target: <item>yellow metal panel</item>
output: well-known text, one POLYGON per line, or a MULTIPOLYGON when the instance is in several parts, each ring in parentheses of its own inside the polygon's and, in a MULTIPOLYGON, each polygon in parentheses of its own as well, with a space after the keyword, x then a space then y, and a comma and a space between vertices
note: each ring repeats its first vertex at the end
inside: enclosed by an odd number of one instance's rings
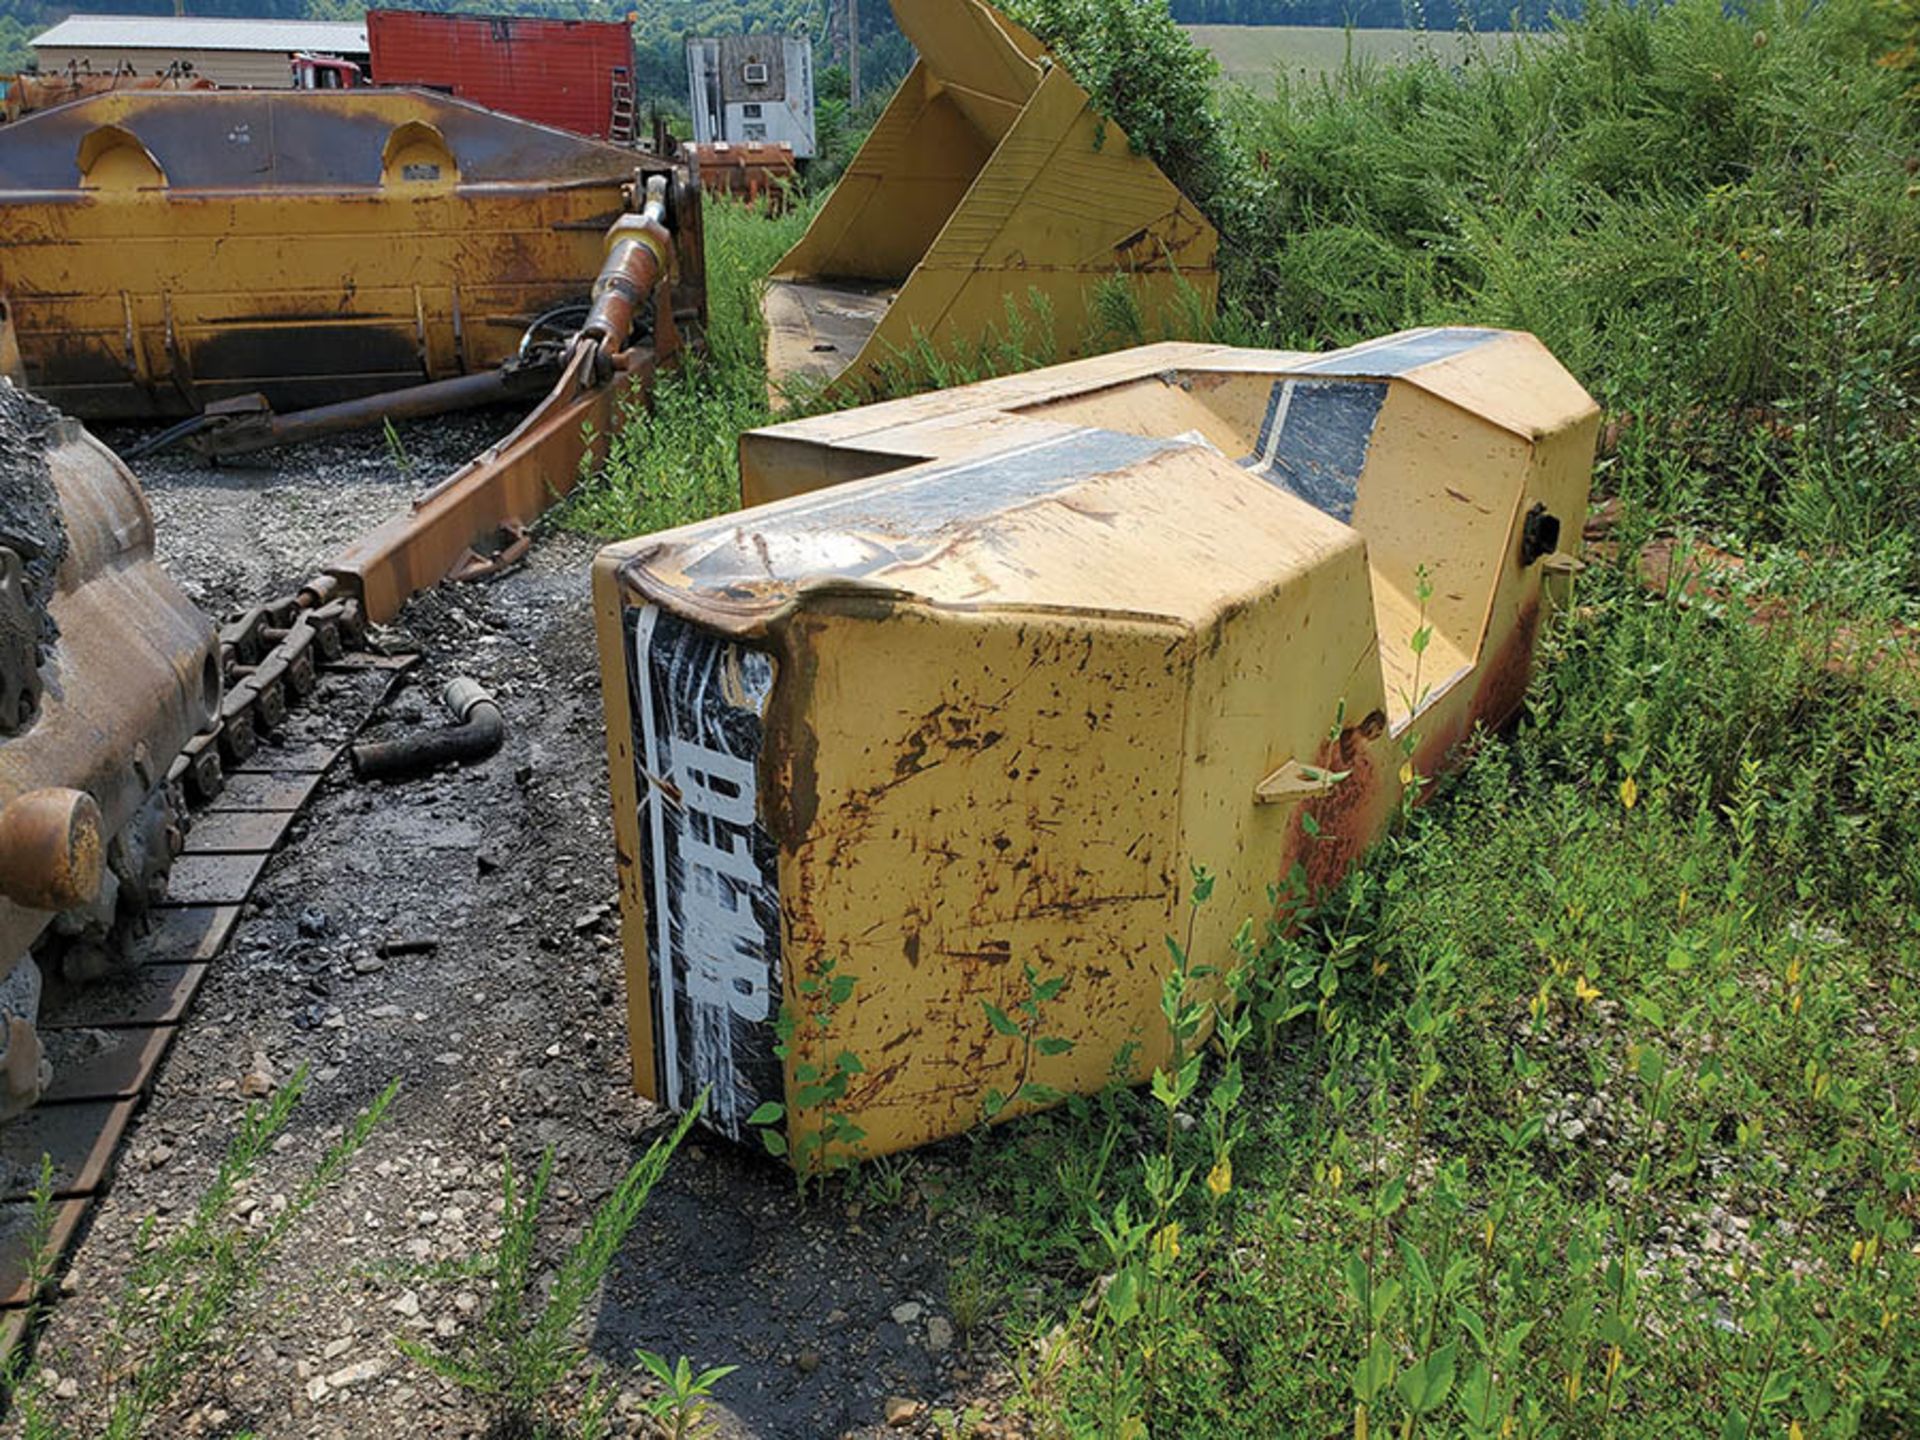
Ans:
POLYGON ((239 94, 125 92, 43 112, 0 130, 0 191, 10 222, 0 270, 31 387, 63 408, 86 416, 142 416, 196 411, 208 401, 262 390, 279 409, 312 404, 496 365, 514 353, 529 321, 555 306, 582 299, 601 263, 606 225, 621 212, 635 156, 440 97, 410 92, 239 94), (142 179, 141 156, 158 175, 142 179))
POLYGON ((1190 313, 1210 314, 1216 297, 1215 233, 1205 219, 1093 104, 1063 67, 1037 64, 1041 49, 1032 37, 978 0, 895 0, 895 12, 921 55, 917 65, 807 233, 775 268, 779 305, 769 307, 769 366, 775 382, 811 377, 850 391, 865 386, 923 341, 946 353, 961 353, 1009 327, 1008 302, 1029 309, 1028 326, 1040 321, 1033 294, 1045 299, 1054 353, 1071 355, 1085 340, 1093 288, 1107 276, 1129 275, 1148 326, 1176 331, 1190 313), (900 285, 897 295, 872 307, 871 327, 822 353, 809 305, 839 305, 842 285, 856 283, 900 285))
MULTIPOLYGON (((831 604, 786 631, 779 705, 850 721, 855 708, 868 711, 867 735, 907 736, 907 745, 821 745, 804 775, 817 822, 781 855, 787 953, 837 958, 837 972, 855 979, 854 1001, 822 1032, 802 1036, 788 1070, 855 1052, 864 1065, 843 1106, 879 1154, 977 1124, 989 1087, 1011 1094, 1021 1086, 1021 1047, 984 1023, 983 1001, 1010 1011, 1025 994, 1024 964, 1069 977, 1055 1031, 1077 1040, 1072 1053, 1037 1058, 1031 1080, 1078 1092, 1098 1088, 1129 1041, 1157 1055, 1150 1018, 1158 999, 1159 966, 1139 938, 1166 933, 1178 861, 1177 767, 1143 781, 1136 767, 1139 754, 1177 755, 1192 651, 1178 627, 1142 622, 1090 626, 1072 615, 936 615, 908 604, 878 623, 834 614, 831 604), (1109 973, 1096 980, 1067 957, 1096 956, 1109 973), (1083 675, 1086 689, 1067 696, 1055 676, 1083 675), (885 899, 876 908, 875 881, 884 875, 885 899)), ((820 1123, 820 1112, 797 1108, 796 1139, 820 1123)))
POLYGON ((940 87, 983 135, 992 141, 1003 137, 1041 81, 1040 46, 1003 16, 983 5, 945 0, 895 0, 892 7, 898 24, 919 55, 939 57, 936 73, 940 87))
POLYGON ((933 80, 924 59, 916 63, 803 237, 773 269, 774 278, 828 278, 899 283, 907 278, 990 155, 993 142, 970 123, 933 80))
POLYGON ((1406 757, 1425 775, 1452 764, 1476 725, 1502 723, 1521 703, 1540 621, 1546 552, 1577 547, 1598 412, 1528 337, 1445 328, 1320 356, 1167 345, 767 429, 743 440, 743 469, 759 508, 610 548, 596 567, 637 1080, 670 1106, 711 1085, 710 1123, 738 1137, 757 1105, 779 1102, 791 1140, 832 1133, 828 1148, 873 1155, 969 1128, 1025 1079, 1068 1092, 1146 1075, 1167 1051, 1158 1005, 1170 933, 1219 965, 1240 922, 1270 916, 1269 894, 1324 893, 1383 830, 1404 795, 1406 757), (987 1019, 1026 998, 1029 973, 1065 982, 1041 1026, 1072 1049, 1032 1059, 987 1019), (1196 864, 1220 876, 1214 902, 1190 920, 1183 896, 1196 864), (772 1062, 777 1008, 784 1002, 800 1036, 783 1067, 772 1062), (817 1084, 847 1055, 845 1093, 823 1102, 817 1084), (1416 663, 1411 639, 1424 626, 1435 637, 1416 663))

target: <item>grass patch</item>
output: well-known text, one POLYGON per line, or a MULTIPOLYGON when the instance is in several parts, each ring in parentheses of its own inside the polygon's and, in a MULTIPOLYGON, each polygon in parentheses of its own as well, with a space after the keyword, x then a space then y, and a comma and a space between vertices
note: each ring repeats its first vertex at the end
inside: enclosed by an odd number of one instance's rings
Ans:
MULTIPOLYGON (((678 1147, 703 1107, 703 1101, 684 1114, 670 1133, 654 1142, 593 1211, 580 1236, 546 1274, 537 1266, 542 1214, 553 1176, 554 1156, 549 1148, 530 1177, 516 1174, 509 1157, 503 1164, 501 1234, 495 1249, 454 1267, 446 1278, 466 1279, 483 1272, 490 1278, 491 1300, 450 1347, 441 1350, 403 1336, 396 1341, 403 1354, 427 1372, 480 1398, 490 1409, 495 1440, 598 1440, 611 1433, 613 1396, 600 1371, 585 1372, 586 1354, 579 1335, 589 1306, 678 1147)), ((704 1396, 727 1369, 694 1375, 682 1356, 679 1373, 668 1371, 677 1408, 658 1412, 677 1421, 676 1435, 697 1418, 704 1396)), ((650 1369, 666 1362, 644 1351, 638 1358, 650 1369)))
MULTIPOLYGON (((1920 1165, 1920 825, 1920 732, 1911 670, 1830 664, 1833 637, 1896 654, 1920 608, 1920 298, 1920 109, 1912 93, 1911 16, 1859 0, 1746 8, 1684 0, 1662 7, 1597 6, 1557 38, 1459 69, 1437 54, 1233 97, 1218 127, 1178 114, 1149 148, 1196 156, 1225 237, 1222 341, 1318 349, 1414 325, 1468 322, 1534 330, 1610 413, 1596 490, 1618 512, 1617 558, 1600 556, 1550 630, 1524 721, 1427 794, 1359 873, 1294 932, 1250 927, 1232 952, 1183 959, 1233 978, 1234 1016, 1199 1015, 1176 976, 1165 1023, 1196 1041, 1150 1090, 1088 1098, 966 1142, 949 1196, 976 1242, 947 1297, 960 1329, 1014 1371, 1027 1427, 1037 1435, 1891 1436, 1920 1418, 1920 1165), (1703 534, 1752 561, 1725 597, 1690 601, 1646 590, 1627 558, 1652 534, 1703 534)), ((663 408, 602 513, 620 534, 732 505, 734 430, 765 413, 754 315, 717 308, 715 376, 663 408)), ((1082 44, 1148 127, 1160 98, 1192 91, 1191 65, 1161 93, 1127 47, 1162 29, 1102 0, 1029 0, 1028 18, 1102 16, 1082 44)), ((712 230, 744 256, 755 217, 738 212, 712 230)), ((1047 1033, 1039 999, 1003 1022, 1040 1043, 1047 1033)), ((985 348, 941 380, 1018 361, 985 348)))
MULTIPOLYGON (((175 1432, 165 1423, 180 1401, 239 1349, 248 1329, 249 1310, 290 1233, 326 1198, 384 1118, 399 1090, 396 1080, 351 1121, 265 1224, 241 1225, 234 1214, 235 1201, 258 1174, 304 1095, 307 1078, 304 1068, 270 1099, 250 1106, 211 1183, 189 1215, 166 1231, 150 1216, 138 1238, 139 1253, 89 1359, 98 1377, 96 1388, 69 1401, 53 1391, 24 1341, 15 1345, 0 1376, 0 1389, 21 1440, 75 1440, 82 1435, 117 1440, 175 1432)), ((36 1191, 26 1330, 29 1334, 44 1321, 51 1301, 53 1255, 47 1247, 54 1217, 51 1165, 43 1159, 41 1184, 36 1191)))
POLYGON ((1432 60, 1449 67, 1492 61, 1513 47, 1551 41, 1551 36, 1528 32, 1353 28, 1300 25, 1245 26, 1239 25, 1186 25, 1181 27, 1195 44, 1207 50, 1219 64, 1222 79, 1248 87, 1263 95, 1271 93, 1276 84, 1314 84, 1355 66, 1390 66, 1432 60))

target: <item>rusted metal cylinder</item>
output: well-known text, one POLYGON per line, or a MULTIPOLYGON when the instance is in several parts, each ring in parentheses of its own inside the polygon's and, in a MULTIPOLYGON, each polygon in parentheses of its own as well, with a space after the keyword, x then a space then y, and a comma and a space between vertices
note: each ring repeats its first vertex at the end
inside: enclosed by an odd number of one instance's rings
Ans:
POLYGON ((670 265, 672 239, 665 226, 665 182, 657 177, 649 182, 647 203, 638 214, 621 218, 608 232, 606 260, 592 290, 593 303, 580 335, 596 340, 603 363, 610 364, 612 357, 625 349, 632 332, 634 318, 670 265))
POLYGON ((209 456, 228 457, 311 440, 364 427, 383 420, 422 418, 539 395, 550 387, 558 364, 529 365, 498 368, 358 398, 283 415, 268 415, 227 428, 214 427, 190 439, 191 446, 209 456))
POLYGON ((28 909, 59 912, 91 903, 100 890, 105 849, 100 808, 87 792, 52 786, 21 794, 0 810, 0 894, 28 909))

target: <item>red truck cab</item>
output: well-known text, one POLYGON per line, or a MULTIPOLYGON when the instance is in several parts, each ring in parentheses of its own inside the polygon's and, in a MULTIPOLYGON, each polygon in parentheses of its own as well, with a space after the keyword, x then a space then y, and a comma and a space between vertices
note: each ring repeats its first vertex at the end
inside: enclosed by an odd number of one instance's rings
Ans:
POLYGON ((328 90, 358 88, 365 84, 359 65, 335 57, 314 55, 303 52, 294 54, 290 62, 294 88, 304 90, 328 90))

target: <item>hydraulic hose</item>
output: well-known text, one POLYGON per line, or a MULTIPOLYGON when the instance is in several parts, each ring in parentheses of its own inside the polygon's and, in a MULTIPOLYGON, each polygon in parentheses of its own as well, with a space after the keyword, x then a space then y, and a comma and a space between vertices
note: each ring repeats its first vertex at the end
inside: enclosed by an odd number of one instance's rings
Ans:
POLYGON ((459 676, 448 683, 441 695, 443 705, 455 718, 456 724, 389 741, 363 742, 352 746, 351 761, 358 778, 387 780, 405 778, 454 762, 469 762, 487 757, 498 749, 504 737, 504 718, 495 700, 473 679, 459 676))

